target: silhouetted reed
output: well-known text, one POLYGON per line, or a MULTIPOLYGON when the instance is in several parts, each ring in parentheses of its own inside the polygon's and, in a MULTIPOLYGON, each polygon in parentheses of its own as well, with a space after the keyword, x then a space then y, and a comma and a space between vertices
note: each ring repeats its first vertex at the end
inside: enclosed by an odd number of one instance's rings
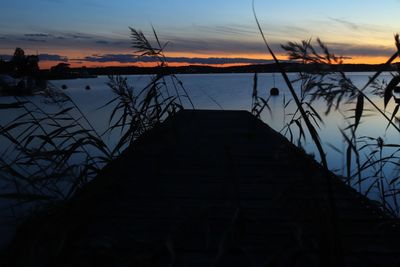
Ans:
MULTIPOLYGON (((110 162, 118 156, 142 134, 183 108, 184 103, 193 105, 181 81, 174 75, 157 74, 153 76, 148 84, 143 88, 136 90, 128 82, 127 77, 115 76, 109 76, 107 84, 112 91, 115 97, 99 108, 112 107, 108 122, 108 129, 104 132, 98 132, 78 106, 66 92, 51 86, 39 96, 33 97, 14 97, 14 102, 0 104, 0 108, 3 112, 9 110, 20 114, 10 122, 0 126, 0 136, 2 144, 9 143, 8 147, 2 153, 0 160, 1 183, 4 191, 0 193, 0 198, 7 199, 12 202, 7 208, 15 208, 19 206, 28 204, 32 207, 39 208, 45 205, 68 199, 88 182, 93 179, 104 165, 110 162), (111 147, 102 139, 111 134, 118 139, 115 146, 111 147), (168 87, 167 79, 173 84, 172 88, 168 87), (39 98, 43 103, 38 103, 39 98)), ((131 28, 132 45, 137 56, 151 56, 157 59, 160 67, 168 66, 163 53, 163 47, 154 30, 155 46, 150 43, 142 32, 131 28)))
MULTIPOLYGON (((340 107, 354 104, 353 115, 344 118, 348 125, 345 129, 339 129, 339 133, 342 137, 347 147, 345 151, 346 165, 346 175, 344 181, 355 188, 360 192, 368 196, 372 191, 379 192, 381 208, 389 214, 396 216, 400 215, 399 198, 397 186, 399 179, 399 157, 400 145, 394 144, 386 144, 381 137, 359 136, 357 130, 363 117, 367 116, 365 107, 367 102, 387 123, 386 130, 390 127, 400 134, 400 129, 396 122, 396 117, 399 107, 397 102, 391 116, 387 115, 387 111, 380 108, 366 93, 366 89, 373 88, 372 93, 382 96, 385 108, 393 96, 393 92, 400 82, 400 72, 392 73, 392 78, 389 82, 378 80, 384 68, 391 63, 398 57, 400 44, 398 35, 395 36, 396 51, 376 73, 370 77, 364 86, 360 88, 353 84, 352 80, 339 68, 344 59, 330 52, 327 46, 318 38, 315 45, 311 39, 300 42, 289 42, 281 47, 286 51, 289 59, 308 67, 299 72, 296 79, 290 80, 285 70, 270 47, 258 21, 253 5, 254 15, 261 35, 268 50, 278 67, 291 94, 291 100, 284 99, 284 111, 290 103, 294 103, 295 111, 290 114, 284 114, 286 122, 282 132, 293 143, 297 139, 297 144, 301 146, 301 141, 305 141, 307 136, 311 138, 317 148, 322 165, 327 167, 326 154, 324 147, 317 131, 324 123, 322 116, 313 108, 313 104, 316 100, 323 101, 326 105, 325 115, 329 114, 332 110, 339 111, 340 107), (391 165, 393 171, 389 177, 385 169, 391 165), (298 138, 296 139, 292 127, 297 127, 298 138), (298 95, 293 84, 299 85, 298 95)), ((256 110, 259 105, 254 99, 257 94, 253 89, 253 104, 252 109, 256 110)), ((253 112, 259 117, 260 114, 253 112)), ((341 150, 333 147, 337 151, 341 150)))
POLYGON ((258 118, 260 118, 262 112, 267 108, 271 115, 272 113, 272 111, 268 103, 270 98, 264 99, 265 98, 259 96, 257 86, 258 88, 258 74, 256 73, 254 74, 253 83, 252 100, 252 104, 251 113, 258 118))

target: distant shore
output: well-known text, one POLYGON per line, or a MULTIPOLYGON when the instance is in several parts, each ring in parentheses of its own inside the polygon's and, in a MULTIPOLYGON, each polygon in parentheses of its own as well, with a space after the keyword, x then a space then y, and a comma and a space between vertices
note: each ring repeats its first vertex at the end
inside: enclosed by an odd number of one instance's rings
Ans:
MULTIPOLYGON (((158 74, 199 74, 222 73, 268 73, 279 72, 275 64, 258 64, 256 65, 230 66, 231 67, 218 67, 197 65, 174 67, 139 67, 135 66, 127 67, 105 67, 85 68, 70 68, 78 73, 83 69, 88 74, 84 76, 62 75, 54 75, 48 70, 41 70, 41 76, 49 80, 59 79, 92 78, 101 75, 135 75, 158 74)), ((287 72, 297 72, 302 71, 315 72, 332 71, 355 72, 372 72, 380 70, 387 71, 395 71, 400 69, 400 63, 390 64, 392 65, 376 64, 352 64, 330 65, 307 64, 291 63, 282 63, 282 64, 287 72)))

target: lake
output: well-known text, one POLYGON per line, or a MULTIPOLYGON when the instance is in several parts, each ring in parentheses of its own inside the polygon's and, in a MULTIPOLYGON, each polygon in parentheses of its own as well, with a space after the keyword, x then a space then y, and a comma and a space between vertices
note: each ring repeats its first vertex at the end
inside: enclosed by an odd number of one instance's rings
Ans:
MULTIPOLYGON (((251 110, 253 83, 254 74, 186 74, 177 76, 183 83, 196 109, 251 110)), ((108 77, 101 76, 97 78, 53 81, 51 83, 60 89, 65 84, 67 88, 64 92, 71 96, 97 130, 101 132, 107 129, 108 121, 111 111, 111 107, 98 109, 115 96, 106 84, 108 77), (85 90, 88 85, 91 90, 85 90)), ((354 119, 347 120, 344 118, 354 116, 355 103, 350 103, 341 106, 339 110, 333 110, 325 116, 326 103, 321 100, 313 102, 313 107, 321 116, 324 122, 318 130, 327 156, 329 168, 339 175, 346 176, 346 152, 347 146, 339 129, 345 129, 354 119)), ((280 95, 271 97, 269 101, 271 112, 265 111, 262 115, 262 120, 280 133, 284 127, 291 119, 291 115, 295 109, 293 103, 284 108, 284 100, 288 101, 291 97, 290 93, 280 74, 265 73, 258 75, 258 91, 260 96, 266 99, 269 97, 269 89, 275 86, 280 89, 280 95)), ((387 122, 369 104, 365 103, 365 116, 361 120, 357 135, 375 138, 381 137, 385 143, 391 143, 400 144, 400 135, 391 127, 386 131, 387 122)), ((147 85, 151 77, 148 75, 128 76, 129 83, 135 90, 139 90, 147 85)), ((365 84, 373 73, 347 73, 348 77, 360 88, 365 84)), ((319 159, 317 151, 310 138, 300 143, 306 152, 315 156, 316 160, 319 159)), ((388 179, 394 179, 398 174, 389 164, 384 166, 387 175, 392 175, 388 179)), ((383 99, 375 95, 369 94, 370 98, 383 110, 383 99)), ((12 120, 17 114, 3 112, 1 122, 12 120)), ((4 226, 0 232, 7 232, 9 237, 2 240, 6 240, 12 236, 12 226, 4 226)), ((116 136, 105 137, 105 142, 111 146, 115 145, 116 136)), ((361 189, 365 192, 374 179, 365 180, 361 189)), ((379 200, 379 194, 373 190, 368 194, 371 198, 379 200)), ((379 78, 389 81, 391 77, 391 73, 383 73, 379 78)), ((387 108, 388 117, 395 106, 393 99, 387 108)), ((299 133, 297 126, 292 126, 295 142, 299 133)), ((38 96, 32 96, 32 100, 44 105, 38 96)), ((373 174, 374 170, 367 170, 365 177, 373 174)), ((293 73, 288 75, 293 80, 298 76, 293 73)), ((394 149, 387 149, 384 153, 388 154, 392 153, 394 149)), ((11 101, 9 97, 3 98, 2 102, 11 101)), ((356 183, 352 181, 352 186, 359 188, 356 183)), ((167 80, 168 85, 172 88, 172 84, 167 80)), ((300 94, 298 82, 296 88, 300 94)), ((187 101, 183 105, 190 107, 187 101)), ((352 168, 355 168, 354 159, 352 168)), ((0 147, 4 148, 4 143, 0 147)))
MULTIPOLYGON (((187 74, 178 76, 185 86, 196 109, 251 110, 253 82, 253 74, 187 74)), ((108 109, 98 110, 98 108, 114 96, 106 83, 108 78, 103 76, 95 79, 83 79, 59 81, 52 82, 58 87, 66 84, 68 88, 66 91, 75 101, 98 129, 106 129, 110 110, 108 109), (88 84, 92 90, 84 90, 88 84)), ((343 139, 339 130, 349 126, 343 116, 354 116, 354 111, 348 109, 355 109, 355 103, 341 106, 340 110, 332 110, 329 115, 324 115, 326 108, 326 103, 322 101, 314 101, 313 106, 321 116, 325 123, 319 131, 321 139, 326 146, 326 151, 329 163, 331 169, 339 169, 343 171, 343 157, 327 145, 333 145, 343 151, 345 150, 343 139)), ((284 98, 288 101, 291 97, 290 93, 280 74, 265 73, 258 76, 258 92, 261 97, 268 98, 270 88, 274 86, 280 89, 280 95, 270 98, 269 103, 272 113, 265 111, 262 115, 262 120, 276 130, 281 131, 283 127, 290 119, 290 115, 294 110, 294 105, 289 105, 284 111, 283 102, 284 98)), ((400 137, 391 127, 386 131, 387 122, 365 101, 365 112, 358 130, 358 136, 367 135, 375 138, 380 137, 386 142, 398 142, 400 137)), ((373 73, 347 73, 348 77, 360 88, 365 84, 373 73)), ((135 89, 140 89, 147 85, 151 76, 129 76, 129 82, 135 89)), ((307 152, 317 155, 315 148, 308 139, 303 145, 307 152)), ((383 110, 383 99, 375 95, 369 94, 370 98, 383 110)), ((383 73, 380 78, 388 81, 391 77, 390 73, 383 73)), ((392 111, 394 107, 393 99, 387 107, 387 111, 392 111)), ((289 74, 290 79, 296 79, 296 74, 289 74)), ((292 131, 296 132, 295 126, 292 131)))

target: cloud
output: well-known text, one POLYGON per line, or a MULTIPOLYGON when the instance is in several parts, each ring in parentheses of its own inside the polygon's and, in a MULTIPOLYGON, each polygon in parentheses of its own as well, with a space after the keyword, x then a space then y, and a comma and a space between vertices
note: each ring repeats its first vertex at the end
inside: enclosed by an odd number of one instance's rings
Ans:
POLYGON ((51 54, 39 54, 39 60, 42 61, 55 61, 68 62, 68 57, 59 55, 51 54))
POLYGON ((55 32, 32 33, 0 35, 0 49, 5 50, 11 49, 17 47, 22 47, 26 49, 38 49, 42 51, 66 49, 79 51, 86 50, 102 51, 103 50, 126 51, 130 49, 129 34, 125 39, 121 38, 112 38, 108 36, 105 36, 72 32, 66 32, 59 31, 55 32))
POLYGON ((24 36, 29 37, 34 37, 43 38, 52 37, 52 35, 51 34, 37 33, 30 34, 32 33, 28 34, 24 34, 24 36))
MULTIPOLYGON (((11 48, 20 47, 27 49, 38 50, 43 52, 50 48, 57 48, 56 52, 62 49, 88 51, 87 58, 80 58, 75 60, 84 60, 94 62, 116 62, 127 63, 138 62, 137 58, 128 52, 133 51, 128 33, 126 37, 114 37, 82 33, 78 32, 44 32, 8 35, 1 35, 0 49, 4 51, 11 48), (108 54, 104 54, 96 56, 90 54, 97 53, 103 53, 99 51, 107 51, 108 54)), ((182 57, 169 58, 169 62, 186 62, 190 64, 231 64, 235 63, 250 64, 265 63, 262 61, 239 58, 232 59, 235 55, 256 54, 266 54, 266 49, 260 36, 253 37, 248 35, 243 35, 241 39, 229 38, 225 38, 224 36, 204 35, 181 37, 175 35, 161 34, 160 40, 170 41, 164 50, 168 52, 180 53, 184 55, 189 53, 193 54, 204 55, 193 59, 182 57), (218 55, 218 57, 213 57, 213 55, 218 55)), ((365 44, 361 44, 332 42, 327 44, 333 53, 347 57, 360 56, 380 56, 391 55, 394 51, 394 47, 388 46, 374 46, 365 44)), ((283 39, 279 40, 271 38, 270 46, 276 53, 280 54, 284 53, 280 45, 287 43, 283 39)), ((303 34, 306 30, 300 27, 294 26, 295 27, 284 26, 282 31, 296 31, 303 34)), ((220 30, 233 33, 237 28, 241 29, 241 25, 237 26, 221 27, 220 30)), ((149 40, 152 44, 156 44, 155 39, 149 38, 149 40)), ((243 32, 246 32, 246 26, 243 26, 243 32)), ((143 60, 147 61, 152 60, 144 58, 143 60)), ((299 39, 291 36, 292 39, 299 39)))
POLYGON ((345 26, 353 30, 357 30, 360 29, 360 25, 357 24, 348 20, 339 18, 329 17, 329 19, 345 26))
POLYGON ((287 31, 292 33, 295 32, 305 33, 309 33, 309 30, 306 29, 301 27, 295 26, 291 26, 291 25, 289 26, 285 26, 285 27, 287 31))
POLYGON ((197 58, 177 57, 167 57, 167 61, 170 62, 179 63, 200 64, 253 64, 265 64, 270 63, 273 61, 271 60, 258 59, 242 58, 222 58, 218 57, 202 58, 197 58))
POLYGON ((110 62, 128 63, 131 62, 138 62, 138 58, 133 55, 127 54, 106 54, 104 55, 97 55, 87 56, 83 58, 76 59, 72 59, 70 60, 77 61, 97 62, 101 63, 110 62))
POLYGON ((66 37, 70 37, 74 39, 93 39, 93 36, 84 34, 76 33, 72 34, 67 34, 66 37))
MULTIPOLYGON (((70 50, 91 50, 99 51, 104 50, 121 51, 125 52, 131 50, 131 43, 128 32, 126 37, 115 37, 105 36, 75 32, 60 32, 40 33, 28 33, 21 35, 10 35, 6 43, 0 44, 0 48, 22 46, 21 41, 25 41, 31 43, 35 42, 38 44, 47 42, 45 47, 53 47, 59 49, 67 48, 70 50)), ((242 39, 226 38, 220 33, 219 35, 207 36, 203 38, 196 36, 183 38, 172 35, 165 35, 161 36, 161 40, 165 40, 170 42, 165 51, 172 52, 187 52, 203 54, 224 54, 247 53, 251 51, 251 53, 265 53, 265 48, 261 41, 261 38, 256 39, 248 35, 239 35, 243 37, 242 39)), ((240 26, 220 26, 216 31, 227 32, 231 32, 232 36, 236 29, 243 33, 247 31, 244 25, 241 30, 240 26)), ((279 50, 281 44, 273 43, 273 48, 279 50)), ((156 41, 149 38, 154 45, 156 41)), ((42 47, 33 47, 43 49, 42 47)), ((116 54, 119 52, 110 52, 116 54)))
MULTIPOLYGON (((45 61, 68 62, 68 57, 54 54, 47 54, 43 53, 45 54, 39 54, 38 56, 40 61, 45 61)), ((9 55, 3 54, 4 55, 0 55, 0 58, 6 60, 11 60, 12 56, 13 55, 9 55)))
MULTIPOLYGON (((240 53, 263 53, 266 51, 264 46, 260 39, 255 41, 254 39, 234 40, 230 40, 215 38, 183 38, 170 36, 163 39, 170 41, 166 48, 166 51, 175 52, 204 53, 202 54, 219 53, 229 54, 240 53)), ((280 43, 270 43, 274 50, 280 50, 280 43)))
POLYGON ((359 45, 343 43, 327 43, 328 46, 331 51, 332 52, 338 55, 351 56, 383 56, 390 55, 394 53, 394 47, 381 46, 363 45, 359 45))
POLYGON ((32 42, 46 43, 48 41, 43 39, 27 38, 21 38, 18 40, 32 42))
POLYGON ((250 27, 243 25, 238 24, 224 25, 213 25, 211 26, 197 25, 196 24, 192 26, 195 31, 200 31, 213 34, 222 35, 232 35, 236 36, 243 35, 253 35, 258 34, 258 32, 254 27, 250 27))
POLYGON ((108 41, 102 40, 98 40, 94 42, 98 44, 102 44, 107 45, 111 43, 108 41))
MULTIPOLYGON (((262 64, 271 63, 271 60, 258 59, 242 58, 227 58, 221 57, 199 58, 177 57, 166 57, 166 60, 170 63, 177 63, 200 64, 262 64)), ((116 62, 121 63, 153 62, 157 62, 157 60, 151 57, 146 56, 138 58, 137 56, 130 54, 105 54, 103 55, 95 55, 77 59, 71 59, 74 61, 99 62, 98 63, 116 62)))

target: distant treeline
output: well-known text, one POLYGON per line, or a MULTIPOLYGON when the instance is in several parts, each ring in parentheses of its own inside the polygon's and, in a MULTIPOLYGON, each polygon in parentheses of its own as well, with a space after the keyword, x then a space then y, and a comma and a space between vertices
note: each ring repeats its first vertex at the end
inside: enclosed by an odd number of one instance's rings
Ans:
MULTIPOLYGON (((258 64, 256 65, 234 66, 224 67, 201 66, 197 65, 174 67, 138 67, 134 66, 128 67, 116 67, 76 68, 71 68, 72 71, 81 72, 83 71, 91 76, 100 75, 132 75, 155 74, 196 74, 219 73, 264 73, 279 72, 275 64, 258 64)), ((355 72, 370 72, 379 70, 390 71, 400 70, 400 63, 390 64, 392 65, 376 64, 348 64, 332 65, 310 64, 288 63, 282 63, 282 64, 287 72, 297 72, 301 71, 308 72, 334 71, 355 72)), ((42 70, 42 75, 47 76, 47 74, 51 80, 51 70, 42 70)))
POLYGON ((38 56, 34 55, 26 55, 23 49, 16 47, 14 54, 9 61, 5 61, 2 59, 0 59, 0 74, 6 74, 11 76, 15 78, 18 78, 26 76, 37 77, 39 74, 39 66, 38 64, 39 60, 38 56))

